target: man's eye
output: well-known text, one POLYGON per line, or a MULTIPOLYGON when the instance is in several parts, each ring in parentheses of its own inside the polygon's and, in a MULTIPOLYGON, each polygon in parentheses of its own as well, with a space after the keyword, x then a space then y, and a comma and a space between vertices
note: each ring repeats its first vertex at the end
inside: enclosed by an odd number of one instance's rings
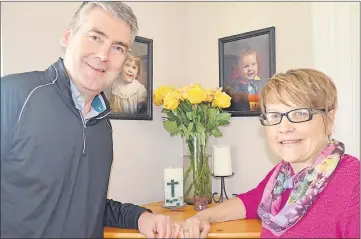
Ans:
POLYGON ((127 53, 126 52, 126 51, 125 47, 121 46, 114 46, 114 49, 120 53, 123 54, 127 53))
POLYGON ((100 38, 97 36, 90 36, 91 40, 96 41, 100 41, 100 38))

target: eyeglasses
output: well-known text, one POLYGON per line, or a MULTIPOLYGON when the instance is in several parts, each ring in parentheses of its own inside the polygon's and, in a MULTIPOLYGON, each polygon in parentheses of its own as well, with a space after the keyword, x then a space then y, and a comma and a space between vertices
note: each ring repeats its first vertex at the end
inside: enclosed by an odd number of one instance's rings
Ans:
POLYGON ((302 108, 298 108, 285 113, 273 112, 268 112, 260 115, 260 121, 262 125, 266 126, 270 126, 280 124, 282 120, 283 116, 286 116, 289 121, 293 123, 299 123, 309 121, 313 118, 313 115, 320 113, 320 111, 324 112, 326 110, 322 109, 317 109, 302 108))

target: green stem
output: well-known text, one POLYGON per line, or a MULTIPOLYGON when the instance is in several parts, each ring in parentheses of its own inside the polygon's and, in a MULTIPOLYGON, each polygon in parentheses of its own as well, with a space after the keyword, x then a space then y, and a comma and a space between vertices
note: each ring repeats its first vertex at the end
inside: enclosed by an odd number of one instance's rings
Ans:
POLYGON ((193 187, 194 187, 194 195, 207 196, 211 196, 211 181, 209 164, 208 155, 206 155, 206 147, 208 142, 207 135, 196 137, 193 139, 186 141, 189 149, 190 153, 189 157, 190 163, 184 175, 184 186, 188 180, 189 175, 192 171, 192 181, 188 187, 185 191, 185 197, 188 197, 193 187))

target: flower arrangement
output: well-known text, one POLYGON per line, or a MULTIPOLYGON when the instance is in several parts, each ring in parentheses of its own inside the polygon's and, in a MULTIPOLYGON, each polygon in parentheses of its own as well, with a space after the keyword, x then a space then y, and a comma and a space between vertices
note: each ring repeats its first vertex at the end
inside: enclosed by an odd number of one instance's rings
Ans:
POLYGON ((153 100, 156 105, 163 107, 162 111, 165 115, 163 118, 163 124, 164 128, 172 137, 179 135, 184 139, 189 151, 189 158, 190 162, 187 168, 184 172, 184 190, 185 198, 189 197, 189 193, 193 192, 193 196, 207 196, 211 197, 211 174, 208 161, 209 156, 206 152, 208 144, 208 140, 210 136, 221 137, 222 133, 219 129, 220 126, 225 126, 230 124, 231 114, 221 110, 229 107, 231 103, 231 97, 224 92, 222 92, 222 88, 218 88, 214 90, 204 89, 198 84, 196 85, 190 85, 179 88, 175 88, 166 86, 162 86, 155 90, 153 96, 153 100))

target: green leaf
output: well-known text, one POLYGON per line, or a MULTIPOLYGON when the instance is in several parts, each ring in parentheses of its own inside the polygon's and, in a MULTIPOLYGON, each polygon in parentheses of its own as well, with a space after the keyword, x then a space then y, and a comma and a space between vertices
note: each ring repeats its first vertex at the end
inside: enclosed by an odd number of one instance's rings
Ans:
POLYGON ((214 123, 213 122, 209 123, 206 127, 206 132, 212 132, 212 131, 217 125, 214 123))
POLYGON ((229 124, 231 123, 229 121, 221 120, 218 122, 219 127, 220 126, 230 125, 229 124))
POLYGON ((169 120, 174 121, 176 121, 178 118, 171 112, 173 111, 170 111, 166 113, 169 120))
POLYGON ((165 120, 164 122, 163 120, 163 125, 166 131, 170 133, 174 131, 178 128, 177 123, 175 121, 165 120))
POLYGON ((192 122, 190 122, 188 126, 188 131, 190 131, 190 133, 193 129, 194 123, 192 122))
POLYGON ((225 121, 229 121, 231 117, 231 114, 229 113, 221 113, 217 115, 216 118, 217 121, 222 121, 220 120, 225 121))
POLYGON ((192 110, 192 104, 188 101, 182 101, 180 105, 181 108, 186 112, 191 112, 192 110))
POLYGON ((209 108, 208 111, 208 116, 210 121, 214 121, 216 120, 217 110, 214 108, 209 108))
POLYGON ((189 123, 190 122, 186 115, 185 114, 182 109, 178 108, 177 111, 178 109, 178 115, 182 116, 181 117, 181 120, 187 127, 189 123))
POLYGON ((181 133, 181 129, 179 126, 178 128, 171 132, 170 133, 171 136, 175 136, 180 134, 181 133))
POLYGON ((186 115, 188 119, 192 121, 193 119, 193 112, 192 111, 190 112, 186 112, 186 115))
POLYGON ((184 136, 187 138, 185 139, 189 139, 190 135, 190 133, 188 129, 189 128, 186 128, 182 123, 181 128, 183 130, 184 136))
POLYGON ((203 120, 205 115, 204 114, 204 109, 203 111, 202 107, 198 107, 197 110, 197 114, 200 118, 201 122, 203 120))
POLYGON ((208 105, 203 103, 201 104, 200 105, 200 106, 203 111, 207 111, 208 109, 208 105))
POLYGON ((212 131, 212 135, 215 137, 222 137, 223 136, 219 129, 218 128, 214 128, 212 131))
POLYGON ((167 113, 172 111, 171 110, 163 108, 161 112, 163 113, 167 113))
POLYGON ((205 127, 201 124, 196 124, 196 132, 199 133, 204 133, 205 131, 205 127))

